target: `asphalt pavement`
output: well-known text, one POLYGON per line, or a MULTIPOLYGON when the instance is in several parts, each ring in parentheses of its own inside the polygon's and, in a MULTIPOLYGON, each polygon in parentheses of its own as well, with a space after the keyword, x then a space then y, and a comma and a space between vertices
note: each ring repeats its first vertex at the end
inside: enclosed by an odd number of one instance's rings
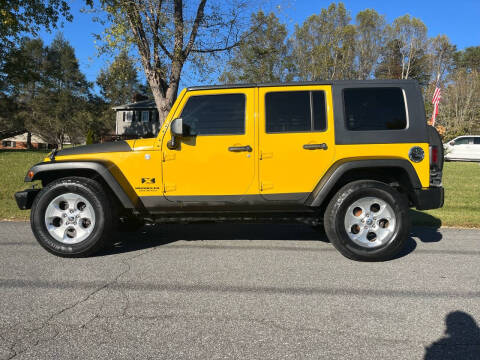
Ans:
POLYGON ((173 225, 150 227, 139 233, 119 236, 118 242, 97 256, 84 259, 62 259, 49 254, 36 243, 27 222, 2 222, 0 226, 0 359, 148 359, 470 359, 480 359, 480 230, 415 228, 406 248, 397 259, 379 263, 354 262, 343 257, 325 240, 324 235, 308 226, 293 224, 262 225, 232 224, 173 225))

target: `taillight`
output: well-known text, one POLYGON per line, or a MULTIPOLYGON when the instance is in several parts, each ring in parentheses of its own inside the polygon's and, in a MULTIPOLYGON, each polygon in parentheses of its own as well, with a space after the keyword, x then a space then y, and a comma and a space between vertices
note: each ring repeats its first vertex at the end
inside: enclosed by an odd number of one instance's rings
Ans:
POLYGON ((436 146, 432 146, 431 157, 432 155, 432 163, 437 164, 438 162, 438 147, 436 146))

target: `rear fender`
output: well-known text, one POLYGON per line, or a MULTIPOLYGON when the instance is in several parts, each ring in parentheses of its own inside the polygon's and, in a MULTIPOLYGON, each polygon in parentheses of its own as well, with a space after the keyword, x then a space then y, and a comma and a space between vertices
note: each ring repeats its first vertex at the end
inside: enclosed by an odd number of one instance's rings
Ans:
POLYGON ((421 188, 421 183, 417 174, 414 168, 409 161, 402 159, 346 159, 342 161, 335 163, 326 173, 309 196, 306 201, 307 206, 317 207, 322 205, 324 201, 329 199, 331 196, 331 192, 335 189, 337 184, 341 181, 343 176, 348 172, 354 170, 370 169, 374 168, 387 170, 398 168, 404 170, 408 177, 410 183, 409 186, 414 189, 418 189, 421 188))

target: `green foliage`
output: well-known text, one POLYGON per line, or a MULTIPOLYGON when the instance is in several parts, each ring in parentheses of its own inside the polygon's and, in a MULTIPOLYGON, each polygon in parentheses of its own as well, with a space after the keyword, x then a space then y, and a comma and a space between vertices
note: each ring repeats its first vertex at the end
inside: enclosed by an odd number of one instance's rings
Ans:
POLYGON ((46 140, 61 145, 68 139, 74 143, 82 142, 86 130, 84 126, 87 122, 86 115, 80 118, 78 114, 88 108, 88 97, 91 84, 86 81, 85 77, 81 72, 72 46, 60 34, 55 37, 50 46, 46 47, 41 40, 25 38, 21 40, 18 48, 12 48, 7 55, 3 64, 1 70, 6 75, 4 83, 4 94, 0 106, 4 106, 8 111, 5 122, 8 128, 23 128, 40 135, 46 140))
POLYGON ((392 24, 387 27, 387 42, 384 48, 381 62, 376 72, 376 76, 380 78, 401 79, 414 79, 423 85, 427 85, 431 75, 428 52, 428 46, 427 29, 424 23, 420 19, 407 15, 397 17, 392 24))
POLYGON ((322 9, 319 15, 311 15, 301 26, 296 25, 295 29, 294 48, 294 56, 299 79, 308 80, 352 79, 357 76, 354 69, 355 53, 355 40, 356 30, 354 26, 350 24, 350 16, 343 3, 337 4, 333 3, 326 9, 322 9))
POLYGON ((219 78, 222 83, 243 83, 266 82, 279 82, 292 80, 293 76, 293 66, 291 53, 289 44, 287 42, 287 30, 285 25, 280 23, 279 19, 272 13, 266 15, 261 11, 252 15, 250 28, 246 31, 245 40, 233 51, 233 55, 231 59, 228 63, 228 67, 219 78))
POLYGON ((94 140, 93 137, 93 133, 92 129, 88 129, 86 137, 86 143, 87 145, 92 144, 93 144, 94 140))
MULTIPOLYGON (((62 17, 71 22, 73 18, 70 12, 69 2, 61 0, 46 0, 42 1, 34 0, 9 0, 7 1, 0 1, 0 43, 2 43, 2 47, 0 47, 0 56, 5 44, 12 48, 13 41, 18 40, 21 34, 30 33, 35 37, 42 26, 48 30, 56 28, 58 20, 62 17)), ((87 4, 92 2, 88 0, 87 4)))
POLYGON ((97 78, 97 83, 100 88, 100 93, 110 105, 115 106, 127 103, 132 101, 132 98, 135 93, 143 93, 144 90, 139 82, 134 60, 128 55, 126 51, 121 51, 115 58, 108 68, 101 70, 97 78))
POLYGON ((455 55, 455 63, 457 68, 461 68, 465 69, 470 72, 472 71, 476 71, 480 73, 480 46, 473 47, 469 47, 462 51, 457 52, 455 55))
POLYGON ((41 86, 32 101, 32 109, 35 116, 27 123, 27 127, 33 132, 37 133, 50 142, 62 146, 67 139, 74 143, 82 142, 85 131, 76 119, 76 114, 84 110, 91 84, 86 81, 85 77, 80 71, 73 47, 60 34, 55 37, 52 43, 46 50, 46 56, 44 60, 44 73, 41 86))
POLYGON ((385 17, 379 14, 373 9, 367 9, 359 12, 356 16, 356 32, 355 45, 358 68, 357 71, 357 79, 370 79, 373 74, 384 44, 386 35, 385 28, 385 17))

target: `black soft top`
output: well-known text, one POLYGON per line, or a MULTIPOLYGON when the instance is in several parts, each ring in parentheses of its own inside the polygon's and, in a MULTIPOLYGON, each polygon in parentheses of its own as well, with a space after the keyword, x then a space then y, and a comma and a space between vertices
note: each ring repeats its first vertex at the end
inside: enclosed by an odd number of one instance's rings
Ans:
POLYGON ((301 86, 324 85, 331 85, 344 87, 361 85, 365 87, 383 85, 393 85, 412 84, 417 85, 417 81, 408 79, 406 80, 396 80, 392 79, 390 80, 342 80, 320 81, 302 81, 296 82, 274 83, 255 83, 237 84, 215 85, 204 85, 188 87, 187 90, 190 91, 200 90, 221 89, 245 88, 260 87, 270 87, 293 86, 301 86))

